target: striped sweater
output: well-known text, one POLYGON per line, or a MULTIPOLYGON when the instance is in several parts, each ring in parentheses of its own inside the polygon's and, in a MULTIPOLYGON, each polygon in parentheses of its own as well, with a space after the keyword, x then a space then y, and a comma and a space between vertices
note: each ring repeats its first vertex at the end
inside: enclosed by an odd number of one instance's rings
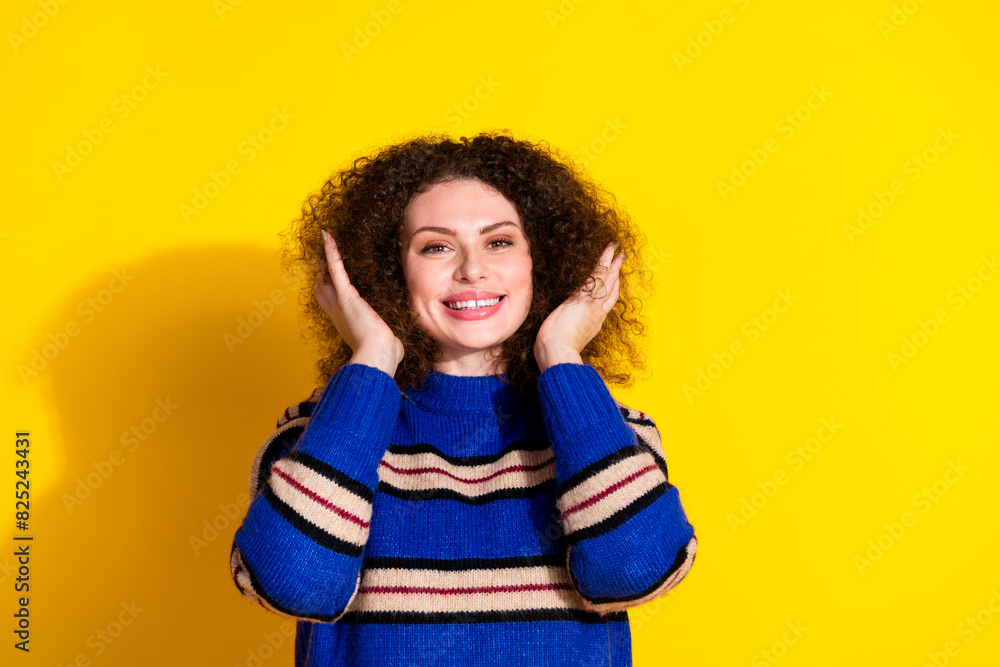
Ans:
POLYGON ((538 400, 529 402, 495 376, 469 377, 432 373, 421 391, 400 390, 388 373, 364 364, 345 364, 308 400, 287 409, 253 461, 250 483, 251 505, 233 540, 230 570, 239 592, 268 610, 297 620, 295 667, 375 665, 631 666, 631 643, 626 609, 660 596, 680 582, 693 564, 697 542, 676 490, 670 482, 658 431, 650 417, 615 400, 593 366, 565 363, 547 368, 538 379, 538 400))

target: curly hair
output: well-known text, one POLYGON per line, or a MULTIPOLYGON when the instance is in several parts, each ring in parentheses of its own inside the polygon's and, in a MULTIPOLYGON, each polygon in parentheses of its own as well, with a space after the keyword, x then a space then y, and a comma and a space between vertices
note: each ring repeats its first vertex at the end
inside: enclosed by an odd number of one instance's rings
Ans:
POLYGON ((435 184, 456 179, 476 179, 494 188, 513 205, 521 219, 531 253, 533 295, 529 313, 520 328, 493 352, 512 384, 523 397, 537 397, 537 380, 540 374, 533 350, 535 337, 547 315, 577 290, 595 288, 591 274, 607 245, 616 239, 627 256, 619 275, 619 300, 607 315, 601 330, 580 353, 584 362, 594 367, 605 381, 627 387, 633 385, 633 371, 645 369, 645 354, 638 340, 644 333, 639 288, 651 291, 650 275, 641 258, 646 239, 614 197, 578 170, 571 161, 545 143, 514 139, 508 131, 483 133, 456 141, 444 135, 425 135, 377 150, 374 155, 356 158, 350 166, 334 174, 302 204, 301 214, 282 235, 281 265, 301 278, 302 338, 319 349, 315 378, 323 385, 354 354, 313 295, 322 228, 333 235, 352 284, 404 344, 404 356, 393 378, 399 387, 420 387, 440 355, 436 341, 413 320, 400 259, 400 240, 406 208, 412 199, 435 184))

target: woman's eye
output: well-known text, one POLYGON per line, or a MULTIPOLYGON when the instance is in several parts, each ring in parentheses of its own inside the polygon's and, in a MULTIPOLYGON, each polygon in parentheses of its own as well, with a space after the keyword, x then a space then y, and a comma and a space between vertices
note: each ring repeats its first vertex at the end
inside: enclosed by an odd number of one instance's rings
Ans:
POLYGON ((429 254, 436 254, 436 249, 441 248, 446 248, 446 246, 439 244, 432 244, 425 247, 421 252, 429 254))
POLYGON ((491 241, 488 245, 495 248, 500 247, 505 247, 502 245, 499 246, 494 244, 500 244, 513 245, 512 241, 508 239, 496 239, 491 241))

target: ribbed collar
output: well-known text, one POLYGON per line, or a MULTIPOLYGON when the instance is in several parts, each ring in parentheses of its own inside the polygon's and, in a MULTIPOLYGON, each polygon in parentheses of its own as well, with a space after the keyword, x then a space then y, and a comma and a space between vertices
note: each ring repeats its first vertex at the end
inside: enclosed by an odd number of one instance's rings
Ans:
MULTIPOLYGON (((402 393, 423 410, 444 413, 464 413, 508 411, 523 407, 525 400, 513 387, 495 376, 458 376, 441 373, 431 370, 420 391, 414 391, 413 387, 407 387, 402 393)), ((505 373, 502 377, 510 379, 505 373)))

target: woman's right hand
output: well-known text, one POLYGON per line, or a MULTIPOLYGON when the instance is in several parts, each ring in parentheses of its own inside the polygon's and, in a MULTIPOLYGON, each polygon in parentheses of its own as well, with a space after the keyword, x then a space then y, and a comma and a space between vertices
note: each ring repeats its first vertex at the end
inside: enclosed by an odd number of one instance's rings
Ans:
POLYGON ((349 363, 360 363, 378 368, 393 376, 397 367, 404 355, 404 345, 385 322, 360 295, 349 279, 332 235, 323 230, 325 258, 319 257, 315 295, 320 304, 329 315, 341 336, 354 352, 349 363))

